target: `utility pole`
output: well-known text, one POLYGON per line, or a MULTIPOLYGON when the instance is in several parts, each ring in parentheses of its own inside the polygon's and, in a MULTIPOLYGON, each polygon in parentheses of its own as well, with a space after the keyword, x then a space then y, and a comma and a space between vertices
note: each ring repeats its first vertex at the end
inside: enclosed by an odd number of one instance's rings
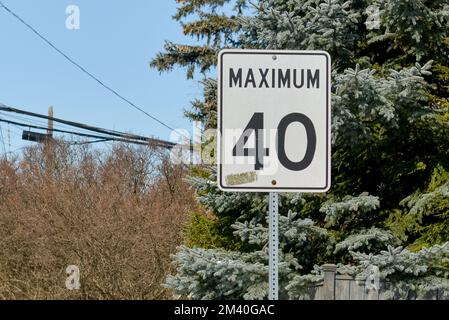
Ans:
POLYGON ((48 138, 51 139, 53 138, 53 115, 54 115, 53 111, 53 107, 51 105, 48 109, 48 128, 47 130, 48 138))
POLYGON ((43 140, 43 144, 47 165, 54 165, 54 156, 53 151, 54 153, 53 136, 53 125, 54 127, 53 116, 54 114, 52 105, 48 109, 48 116, 47 131, 47 135, 45 139, 43 140))

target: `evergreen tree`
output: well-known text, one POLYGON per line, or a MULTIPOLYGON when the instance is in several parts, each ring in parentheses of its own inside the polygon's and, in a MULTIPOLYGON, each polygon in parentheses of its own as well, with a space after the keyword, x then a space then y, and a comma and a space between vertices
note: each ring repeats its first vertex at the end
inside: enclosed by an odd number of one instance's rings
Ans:
MULTIPOLYGON (((333 58, 332 97, 333 118, 332 123, 332 190, 326 194, 282 194, 280 198, 280 277, 281 297, 293 299, 309 298, 307 287, 322 279, 322 263, 337 263, 339 272, 363 278, 371 266, 378 266, 382 275, 390 281, 389 294, 391 298, 423 297, 438 288, 449 298, 449 157, 449 0, 261 0, 252 2, 224 0, 183 0, 175 19, 181 21, 185 34, 204 39, 203 46, 185 46, 168 43, 165 51, 153 60, 152 65, 162 71, 170 70, 175 64, 188 67, 188 76, 192 77, 196 66, 204 73, 213 68, 220 48, 299 49, 328 51, 333 58)), ((195 169, 191 182, 198 189, 198 201, 215 216, 210 218, 196 213, 188 230, 188 246, 181 248, 175 259, 179 272, 167 279, 167 285, 178 293, 201 299, 266 299, 268 288, 267 245, 268 241, 267 198, 265 194, 243 193, 223 193, 216 188, 214 168, 195 169), (198 231, 208 229, 207 248, 198 231)), ((207 128, 216 127, 216 80, 206 77, 204 83, 204 100, 193 101, 193 110, 186 115, 204 122, 207 128)))

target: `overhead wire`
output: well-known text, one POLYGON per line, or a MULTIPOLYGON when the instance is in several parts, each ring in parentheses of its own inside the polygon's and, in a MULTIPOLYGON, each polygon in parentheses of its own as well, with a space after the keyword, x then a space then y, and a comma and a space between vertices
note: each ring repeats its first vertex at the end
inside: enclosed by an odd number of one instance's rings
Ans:
MULTIPOLYGON (((42 121, 27 117, 25 117, 14 115, 4 112, 0 112, 0 118, 2 118, 6 120, 15 119, 11 121, 17 120, 21 122, 30 123, 37 126, 48 128, 48 121, 42 121)), ((55 123, 53 125, 54 130, 55 129, 64 130, 68 130, 72 131, 73 127, 66 125, 55 123)))
MULTIPOLYGON (((122 95, 117 91, 113 89, 78 63, 57 47, 49 40, 17 14, 8 7, 0 0, 0 8, 2 8, 7 12, 14 17, 24 25, 35 34, 48 45, 57 52, 61 55, 68 61, 75 66, 84 73, 103 87, 110 92, 126 103, 130 106, 139 111, 166 128, 176 132, 178 131, 163 121, 152 115, 122 95)), ((182 132, 181 135, 185 136, 182 132)))
POLYGON ((77 142, 73 142, 70 144, 75 145, 84 145, 97 143, 106 142, 110 141, 110 139, 97 139, 99 140, 87 141, 77 142))
MULTIPOLYGON (((172 148, 176 145, 174 143, 154 138, 150 138, 142 136, 121 132, 92 126, 72 121, 65 120, 58 118, 48 116, 10 107, 0 103, 0 111, 3 111, 15 113, 54 121, 55 122, 62 123, 70 126, 89 131, 116 137, 123 139, 132 140, 136 140, 142 142, 146 142, 142 144, 149 144, 157 145, 168 148, 172 148)), ((61 131, 60 129, 57 130, 61 131)))
MULTIPOLYGON (((113 137, 108 137, 96 135, 80 133, 79 132, 71 131, 56 129, 52 129, 52 131, 60 133, 64 133, 77 136, 95 139, 101 140, 101 142, 105 141, 109 141, 122 142, 143 145, 150 145, 147 143, 139 141, 135 141, 128 139, 113 137)), ((47 130, 47 127, 39 126, 23 123, 7 120, 0 118, 0 122, 7 123, 17 127, 33 129, 47 130)), ((166 147, 166 148, 169 146, 162 146, 156 144, 155 146, 166 147)))
MULTIPOLYGON (((1 116, 14 119, 16 120, 28 122, 37 125, 46 126, 48 123, 49 122, 37 120, 32 118, 25 117, 14 115, 8 113, 2 112, 0 112, 0 116, 1 116)), ((59 128, 62 129, 66 129, 70 128, 69 126, 65 125, 54 124, 54 126, 59 128)))

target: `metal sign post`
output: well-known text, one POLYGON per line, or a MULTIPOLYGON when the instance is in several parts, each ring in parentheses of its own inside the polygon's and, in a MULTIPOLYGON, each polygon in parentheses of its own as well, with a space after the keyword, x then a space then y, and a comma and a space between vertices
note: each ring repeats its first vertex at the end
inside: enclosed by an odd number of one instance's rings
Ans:
POLYGON ((279 257, 278 254, 279 246, 278 213, 278 193, 272 191, 269 195, 269 300, 278 300, 278 290, 279 286, 278 271, 278 261, 279 257))

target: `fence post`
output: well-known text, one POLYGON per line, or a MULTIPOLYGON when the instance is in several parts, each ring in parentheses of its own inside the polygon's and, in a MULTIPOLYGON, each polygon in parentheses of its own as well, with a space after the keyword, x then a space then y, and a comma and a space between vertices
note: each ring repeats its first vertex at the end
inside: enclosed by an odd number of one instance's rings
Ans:
POLYGON ((326 264, 322 266, 322 267, 324 274, 323 290, 322 295, 322 299, 325 300, 335 300, 335 276, 337 268, 337 266, 332 264, 326 264))

